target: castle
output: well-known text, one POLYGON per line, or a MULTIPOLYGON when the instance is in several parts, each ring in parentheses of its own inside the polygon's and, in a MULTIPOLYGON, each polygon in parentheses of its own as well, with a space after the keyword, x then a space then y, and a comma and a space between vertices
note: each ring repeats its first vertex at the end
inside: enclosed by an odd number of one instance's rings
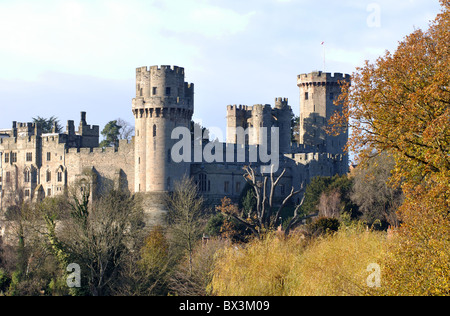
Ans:
POLYGON ((286 98, 276 98, 274 106, 258 104, 253 106, 237 105, 227 105, 227 124, 226 143, 204 140, 203 135, 191 138, 190 132, 188 146, 179 147, 180 140, 173 130, 191 130, 191 122, 194 110, 194 84, 185 82, 184 68, 173 66, 153 66, 136 68, 136 96, 132 101, 132 109, 135 119, 135 135, 131 141, 121 140, 116 147, 99 148, 99 127, 88 125, 85 112, 81 112, 81 120, 76 131, 74 121, 68 121, 65 132, 42 133, 39 124, 12 122, 12 129, 0 129, 0 215, 14 199, 34 200, 61 194, 71 185, 89 183, 93 195, 100 194, 104 188, 119 187, 145 196, 145 209, 150 220, 160 220, 163 213, 158 195, 173 190, 175 182, 187 175, 194 179, 202 195, 212 203, 217 203, 224 195, 237 200, 245 185, 243 166, 250 164, 254 166, 271 165, 276 159, 278 170, 287 170, 275 193, 278 198, 286 196, 292 187, 297 189, 314 177, 348 173, 348 157, 344 150, 348 137, 347 132, 335 137, 327 134, 324 129, 333 112, 340 109, 332 103, 340 95, 343 82, 350 82, 350 75, 315 72, 298 76, 297 81, 300 92, 300 140, 298 144, 291 141, 291 128, 292 110, 286 98), (180 156, 186 159, 175 159, 180 156))

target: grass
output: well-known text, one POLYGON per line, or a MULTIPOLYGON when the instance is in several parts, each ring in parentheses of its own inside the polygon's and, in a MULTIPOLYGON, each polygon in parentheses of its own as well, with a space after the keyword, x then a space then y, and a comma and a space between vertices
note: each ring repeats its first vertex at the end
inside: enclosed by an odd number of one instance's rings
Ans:
POLYGON ((221 296, 332 296, 355 295, 368 295, 377 293, 367 285, 367 279, 371 273, 367 271, 368 265, 372 263, 382 264, 386 240, 385 234, 380 232, 366 231, 360 227, 353 226, 340 229, 337 233, 329 234, 311 241, 307 241, 298 234, 286 239, 276 234, 271 234, 261 241, 256 240, 247 245, 241 247, 233 246, 224 249, 217 258, 211 285, 212 293, 221 296))

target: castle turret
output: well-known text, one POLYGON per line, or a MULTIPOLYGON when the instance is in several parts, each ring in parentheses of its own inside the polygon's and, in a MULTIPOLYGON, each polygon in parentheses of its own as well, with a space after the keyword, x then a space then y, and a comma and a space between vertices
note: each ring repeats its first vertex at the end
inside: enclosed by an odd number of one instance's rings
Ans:
POLYGON ((279 141, 279 148, 280 152, 285 153, 290 152, 291 146, 291 129, 293 113, 291 108, 288 104, 288 99, 279 97, 275 99, 275 103, 274 116, 276 121, 276 125, 279 129, 280 140, 279 141))
POLYGON ((172 131, 177 127, 184 127, 189 128, 193 113, 194 93, 194 85, 185 82, 184 68, 173 66, 153 66, 149 69, 146 67, 136 68, 136 98, 133 99, 132 108, 135 118, 135 192, 164 192, 173 190, 173 182, 180 179, 185 175, 189 175, 190 169, 189 162, 174 163, 171 158, 171 149, 178 140, 171 140, 172 131))
POLYGON ((338 73, 333 74, 329 73, 324 73, 319 71, 308 74, 302 74, 298 76, 298 86, 300 90, 300 144, 317 147, 321 151, 333 154, 343 155, 343 159, 344 169, 346 169, 348 164, 348 157, 344 150, 348 140, 348 132, 335 136, 327 135, 325 129, 328 125, 329 120, 335 112, 342 110, 342 106, 336 106, 334 103, 341 93, 342 86, 346 83, 350 83, 350 75, 338 73))
POLYGON ((266 145, 270 148, 272 135, 271 128, 275 127, 279 128, 279 148, 280 152, 286 153, 290 152, 291 142, 291 128, 292 110, 288 103, 288 98, 275 98, 275 107, 273 108, 268 104, 256 104, 252 106, 230 105, 227 108, 227 143, 251 145, 262 145, 262 142, 267 141, 266 145), (246 133, 239 133, 239 129, 246 133))

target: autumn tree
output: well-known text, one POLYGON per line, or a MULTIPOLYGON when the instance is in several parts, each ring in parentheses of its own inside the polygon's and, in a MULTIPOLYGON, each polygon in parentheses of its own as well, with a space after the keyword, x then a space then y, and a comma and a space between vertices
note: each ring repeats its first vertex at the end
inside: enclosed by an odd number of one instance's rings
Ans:
POLYGON ((440 174, 447 176, 450 169, 450 141, 450 103, 449 72, 450 68, 448 43, 450 38, 448 11, 449 2, 441 0, 443 11, 433 23, 428 31, 417 30, 402 41, 394 54, 389 52, 372 64, 366 61, 365 67, 357 69, 352 78, 353 86, 346 86, 336 104, 343 104, 343 112, 337 112, 332 120, 332 132, 338 132, 341 127, 351 127, 352 134, 347 145, 361 160, 371 156, 374 149, 378 152, 391 151, 396 159, 396 175, 417 183, 430 174, 440 174))
POLYGON ((124 264, 120 277, 121 281, 119 285, 115 287, 113 295, 121 296, 150 296, 159 295, 164 296, 168 294, 168 278, 174 265, 174 261, 170 251, 170 245, 163 227, 161 226, 156 226, 151 228, 143 242, 140 251, 132 251, 131 256, 124 264))
POLYGON ((374 153, 388 151, 393 154, 395 161, 393 180, 401 181, 405 199, 399 213, 402 224, 399 231, 398 242, 399 247, 395 247, 386 265, 387 281, 392 290, 391 294, 450 294, 450 287, 448 280, 450 261, 448 250, 450 243, 449 222, 450 196, 450 63, 449 57, 450 29, 450 1, 441 0, 442 11, 431 24, 427 31, 418 29, 401 41, 395 53, 388 52, 373 63, 367 62, 353 74, 353 85, 346 87, 337 102, 343 104, 343 114, 337 113, 331 121, 332 125, 331 132, 337 132, 343 127, 349 126, 352 132, 348 145, 349 149, 355 152, 360 161, 364 161, 374 153))

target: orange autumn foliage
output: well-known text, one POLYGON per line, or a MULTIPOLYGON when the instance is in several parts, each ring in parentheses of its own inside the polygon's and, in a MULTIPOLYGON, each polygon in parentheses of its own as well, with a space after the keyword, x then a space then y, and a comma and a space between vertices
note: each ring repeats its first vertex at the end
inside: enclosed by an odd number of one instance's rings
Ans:
POLYGON ((343 112, 337 112, 331 120, 330 132, 337 132, 344 126, 349 126, 351 130, 348 149, 354 152, 360 161, 366 161, 372 154, 387 151, 392 153, 396 162, 392 180, 401 184, 405 195, 405 201, 401 207, 399 215, 402 222, 396 241, 386 259, 386 294, 403 295, 450 295, 450 101, 450 0, 441 0, 442 11, 431 24, 427 31, 417 30, 405 38, 394 53, 387 52, 373 64, 367 62, 363 68, 358 68, 352 79, 353 85, 345 88, 338 102, 343 104, 343 112))

